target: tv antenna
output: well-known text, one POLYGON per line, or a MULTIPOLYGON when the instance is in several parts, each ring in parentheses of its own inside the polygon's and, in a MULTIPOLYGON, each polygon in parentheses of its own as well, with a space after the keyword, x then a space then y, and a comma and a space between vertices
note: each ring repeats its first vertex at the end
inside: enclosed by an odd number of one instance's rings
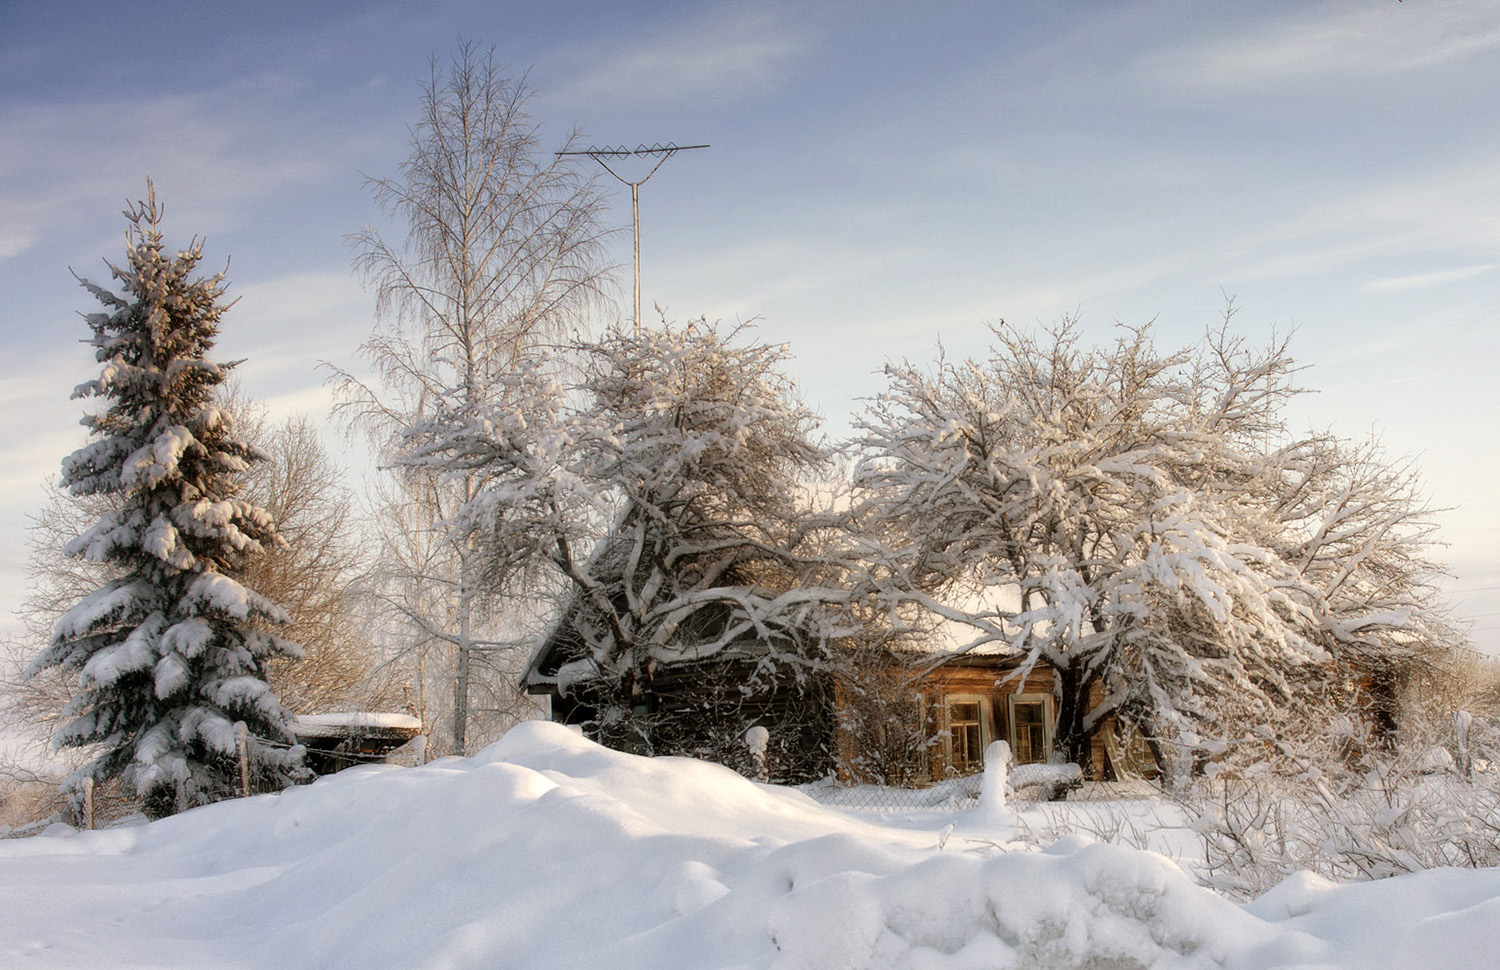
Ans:
POLYGON ((555 152, 559 156, 588 156, 618 181, 630 187, 632 200, 634 265, 634 327, 638 335, 641 327, 640 245, 639 226, 639 188, 654 175, 668 159, 678 152, 710 148, 708 144, 680 146, 669 141, 665 146, 657 142, 650 146, 640 145, 633 149, 607 146, 555 152), (611 167, 611 161, 618 162, 626 158, 656 158, 655 163, 643 177, 632 181, 611 167))

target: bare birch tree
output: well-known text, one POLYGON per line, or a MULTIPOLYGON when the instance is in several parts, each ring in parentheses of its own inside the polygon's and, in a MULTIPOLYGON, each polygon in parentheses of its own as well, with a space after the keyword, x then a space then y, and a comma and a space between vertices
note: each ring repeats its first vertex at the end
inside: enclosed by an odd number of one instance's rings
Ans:
MULTIPOLYGON (((467 42, 443 70, 435 58, 422 94, 420 119, 410 130, 410 153, 395 177, 367 181, 382 211, 405 225, 404 239, 393 243, 371 226, 352 236, 357 265, 376 292, 378 325, 360 353, 374 373, 366 379, 343 369, 334 371, 343 414, 372 433, 386 460, 397 458, 402 431, 445 407, 474 415, 504 402, 504 376, 519 360, 549 356, 548 346, 602 298, 609 283, 603 196, 595 181, 542 145, 539 125, 527 111, 533 89, 467 42)), ((446 561, 427 559, 442 575, 424 574, 423 581, 448 588, 450 595, 428 598, 440 614, 421 615, 426 607, 405 610, 419 641, 440 631, 453 650, 452 751, 462 753, 466 742, 471 657, 475 649, 500 646, 479 632, 486 606, 474 580, 474 550, 468 540, 453 539, 446 561)), ((422 529, 443 530, 443 520, 475 494, 473 480, 442 482, 414 481, 407 497, 424 505, 422 529)), ((404 474, 423 479, 425 472, 406 468, 404 474)))

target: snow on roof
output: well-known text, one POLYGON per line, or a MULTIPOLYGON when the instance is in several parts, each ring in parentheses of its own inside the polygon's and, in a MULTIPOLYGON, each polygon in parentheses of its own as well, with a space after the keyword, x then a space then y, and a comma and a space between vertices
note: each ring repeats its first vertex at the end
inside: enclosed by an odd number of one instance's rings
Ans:
POLYGON ((346 737, 375 734, 407 734, 412 737, 421 732, 422 724, 418 718, 406 714, 374 712, 344 712, 336 713, 298 716, 293 719, 293 731, 296 736, 304 738, 319 737, 346 737))
MULTIPOLYGON (((930 627, 924 636, 914 638, 905 645, 907 649, 924 654, 964 656, 1008 656, 1016 653, 1009 643, 995 640, 980 643, 981 631, 972 626, 957 620, 933 616, 930 627)), ((1020 587, 1012 585, 982 588, 950 605, 958 609, 977 613, 992 612, 1015 613, 1020 611, 1020 587)))

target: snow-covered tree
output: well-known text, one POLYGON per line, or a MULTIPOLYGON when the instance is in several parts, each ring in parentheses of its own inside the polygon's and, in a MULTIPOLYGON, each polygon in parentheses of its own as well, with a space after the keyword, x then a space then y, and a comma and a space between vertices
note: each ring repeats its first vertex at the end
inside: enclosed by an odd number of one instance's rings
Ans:
POLYGON ((147 811, 157 817, 230 796, 239 788, 237 721, 246 724, 252 783, 261 790, 282 788, 300 776, 300 753, 289 730, 289 716, 264 680, 269 659, 300 654, 300 648, 274 633, 288 619, 282 609, 234 579, 248 558, 279 541, 270 514, 241 498, 237 477, 264 454, 236 437, 229 414, 212 400, 229 367, 208 359, 225 306, 223 276, 193 277, 203 249, 197 240, 175 255, 163 247, 160 210, 148 182, 148 199, 129 208, 128 261, 110 269, 122 293, 82 281, 107 311, 88 315, 101 376, 76 388, 75 398, 101 397, 106 406, 82 419, 94 440, 64 460, 61 484, 75 494, 117 497, 95 524, 67 544, 67 553, 106 565, 114 577, 76 603, 56 624, 51 643, 32 662, 30 674, 56 667, 78 676, 78 688, 53 739, 57 745, 89 747, 96 757, 63 783, 65 790, 79 796, 88 777, 98 782, 118 777, 144 797, 147 811))
MULTIPOLYGON (((395 456, 404 430, 431 417, 439 400, 478 415, 503 404, 506 376, 522 360, 547 358, 546 346, 578 322, 609 285, 609 265, 604 252, 604 197, 591 177, 541 143, 539 126, 527 109, 533 90, 471 44, 463 44, 444 73, 434 60, 407 157, 396 178, 370 180, 369 187, 386 213, 405 223, 405 241, 391 242, 374 227, 353 236, 357 264, 376 289, 380 324, 360 353, 375 371, 369 378, 338 370, 335 379, 345 414, 371 431, 385 459, 395 456)), ((392 586, 387 600, 415 643, 444 648, 452 674, 451 750, 461 753, 467 747, 470 671, 473 654, 507 650, 474 576, 475 551, 466 543, 434 544, 449 519, 475 492, 464 478, 426 481, 410 479, 393 493, 392 516, 407 522, 385 554, 392 586), (402 571, 420 563, 420 572, 402 571)))
POLYGON ((541 565, 563 591, 561 612, 550 636, 563 639, 572 658, 561 678, 597 712, 601 735, 628 731, 652 744, 637 708, 661 665, 753 654, 754 679, 795 683, 827 661, 829 644, 836 631, 824 607, 847 599, 837 558, 826 554, 838 517, 812 512, 801 484, 828 456, 813 436, 817 423, 780 370, 786 348, 754 343, 700 322, 634 332, 618 328, 575 347, 585 363, 582 379, 572 389, 552 383, 532 367, 515 372, 507 405, 476 415, 457 401, 441 416, 411 429, 406 463, 475 482, 475 494, 459 524, 482 552, 492 586, 541 565))
POLYGON ((1292 436, 1284 425, 1297 367, 1282 342, 1254 352, 1221 329, 1196 346, 1166 355, 1155 350, 1148 329, 1127 330, 1111 348, 1084 349, 1077 326, 1067 323, 1044 339, 1001 328, 988 361, 941 362, 934 372, 907 365, 888 367, 890 386, 862 419, 861 514, 871 545, 869 583, 892 611, 919 604, 971 634, 965 648, 1003 643, 1029 666, 1043 660, 1056 671, 1057 746, 1071 760, 1084 762, 1089 738, 1109 715, 1124 714, 1157 740, 1159 759, 1225 731, 1227 722, 1274 722, 1291 700, 1322 688, 1345 662, 1364 675, 1455 639, 1433 602, 1429 514, 1408 468, 1328 435, 1292 436))
MULTIPOLYGON (((266 672, 274 693, 293 714, 355 709, 396 711, 405 701, 393 665, 382 667, 366 618, 370 613, 364 581, 370 562, 362 553, 352 498, 312 426, 301 416, 274 423, 228 381, 215 400, 234 417, 235 435, 268 453, 270 460, 254 462, 242 478, 242 498, 268 511, 285 543, 270 544, 263 555, 247 557, 236 579, 283 607, 292 620, 280 634, 304 646, 304 656, 272 659, 266 672)), ((48 484, 45 503, 34 513, 28 531, 27 592, 17 613, 23 631, 13 639, 0 643, 0 724, 41 749, 48 743, 79 687, 77 675, 55 668, 23 680, 20 675, 50 640, 58 620, 82 598, 119 574, 116 564, 67 555, 67 542, 128 501, 122 493, 71 494, 53 481, 48 484)), ((126 814, 139 809, 139 799, 121 786, 118 791, 96 790, 96 809, 106 803, 126 814)), ((88 749, 77 749, 65 760, 78 765, 90 759, 88 749)))

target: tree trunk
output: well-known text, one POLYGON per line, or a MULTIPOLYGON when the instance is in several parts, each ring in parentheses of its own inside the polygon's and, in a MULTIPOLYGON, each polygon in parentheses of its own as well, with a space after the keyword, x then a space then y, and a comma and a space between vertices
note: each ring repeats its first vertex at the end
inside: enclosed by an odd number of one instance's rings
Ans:
POLYGON ((1085 718, 1088 711, 1088 684, 1081 672, 1072 667, 1058 666, 1054 668, 1055 694, 1057 705, 1057 718, 1054 734, 1054 750, 1062 754, 1066 761, 1080 765, 1088 774, 1091 770, 1090 738, 1084 727, 1085 718))
POLYGON ((1398 717, 1400 702, 1400 686, 1401 672, 1395 663, 1384 663, 1373 666, 1365 676, 1369 701, 1369 717, 1376 741, 1383 750, 1391 753, 1395 750, 1399 724, 1398 717))
POLYGON ((469 690, 471 634, 470 630, 471 612, 468 578, 468 556, 461 552, 459 571, 459 636, 456 651, 452 753, 462 757, 465 753, 469 690))
MULTIPOLYGON (((455 676, 454 724, 452 752, 461 757, 466 754, 466 731, 469 702, 469 688, 472 635, 471 629, 472 597, 471 563, 473 556, 471 539, 465 537, 458 546, 459 620, 459 636, 456 653, 455 676)), ((473 500, 476 490, 473 476, 466 476, 464 483, 465 504, 473 500)))

